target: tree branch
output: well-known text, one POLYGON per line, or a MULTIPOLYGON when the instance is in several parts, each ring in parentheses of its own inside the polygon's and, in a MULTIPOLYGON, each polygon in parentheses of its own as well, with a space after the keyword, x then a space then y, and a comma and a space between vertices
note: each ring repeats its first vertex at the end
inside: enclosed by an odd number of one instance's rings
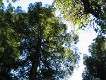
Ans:
POLYGON ((86 13, 90 13, 96 17, 96 18, 100 19, 102 16, 101 12, 101 8, 100 5, 95 2, 90 3, 89 0, 81 0, 84 6, 84 10, 86 13), (94 7, 96 8, 93 8, 94 7))

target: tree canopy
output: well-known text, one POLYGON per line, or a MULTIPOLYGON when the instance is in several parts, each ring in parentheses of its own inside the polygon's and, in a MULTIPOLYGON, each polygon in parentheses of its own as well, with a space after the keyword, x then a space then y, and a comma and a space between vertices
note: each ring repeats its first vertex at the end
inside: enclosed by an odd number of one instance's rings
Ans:
POLYGON ((93 0, 54 0, 54 6, 61 11, 61 12, 66 20, 70 21, 70 20, 74 22, 76 24, 83 24, 88 23, 88 21, 90 14, 91 14, 98 19, 105 20, 106 18, 106 14, 105 13, 106 9, 105 2, 106 4, 105 0, 95 0, 97 1, 93 0))
MULTIPOLYGON (((54 0, 54 4, 53 2, 54 7, 50 6, 43 7, 41 2, 35 3, 33 4, 31 3, 28 8, 28 12, 27 13, 23 11, 21 7, 17 7, 16 10, 10 3, 6 9, 5 9, 4 5, 1 5, 0 10, 0 45, 0 80, 24 80, 22 79, 31 80, 58 80, 65 79, 66 76, 73 73, 73 69, 78 61, 79 58, 77 49, 75 46, 73 49, 73 44, 74 44, 78 41, 78 37, 73 31, 69 32, 67 32, 67 25, 62 22, 61 22, 59 17, 55 17, 54 13, 56 9, 60 10, 61 15, 65 20, 72 21, 80 26, 84 25, 89 23, 91 17, 91 21, 94 21, 94 25, 99 25, 95 27, 95 30, 98 34, 97 39, 96 37, 94 41, 89 48, 89 53, 90 51, 91 55, 84 58, 84 63, 86 66, 85 70, 83 74, 83 80, 105 80, 106 78, 106 36, 105 38, 106 32, 106 27, 105 29, 106 23, 106 1, 104 0, 54 0)), ((15 1, 17 0, 12 0, 15 1)))
POLYGON ((78 36, 73 33, 74 32, 67 33, 67 26, 63 23, 59 21, 59 19, 54 16, 54 8, 50 7, 52 6, 42 7, 42 2, 37 2, 39 3, 30 4, 28 8, 28 12, 26 13, 18 7, 17 9, 14 9, 10 3, 7 9, 5 9, 1 8, 0 11, 0 29, 0 38, 1 36, 0 44, 1 42, 0 51, 0 79, 9 79, 10 77, 10 80, 14 79, 19 80, 25 79, 32 80, 51 80, 49 79, 54 80, 61 79, 68 75, 68 74, 72 74, 73 70, 74 67, 77 62, 78 57, 77 50, 74 49, 74 52, 71 48, 71 43, 76 43, 78 36), (4 72, 4 74, 1 73, 4 72))
POLYGON ((85 73, 82 74, 84 74, 83 78, 85 78, 82 80, 105 80, 106 78, 106 38, 104 36, 100 36, 100 34, 95 40, 94 44, 93 42, 92 45, 90 47, 89 52, 90 50, 91 56, 86 56, 85 59, 85 64, 86 66, 85 73))
MULTIPOLYGON (((55 0, 54 2, 54 6, 58 9, 59 9, 64 19, 69 20, 67 21, 72 21, 76 24, 78 24, 82 26, 83 23, 84 25, 89 23, 90 22, 94 22, 94 24, 91 23, 94 27, 95 25, 94 29, 98 34, 97 38, 95 38, 93 43, 90 45, 89 50, 90 54, 91 54, 90 56, 86 56, 84 59, 84 63, 86 66, 85 70, 83 74, 83 80, 105 80, 106 78, 106 1, 104 0, 55 0)), ((90 25, 89 27, 91 27, 90 25)))

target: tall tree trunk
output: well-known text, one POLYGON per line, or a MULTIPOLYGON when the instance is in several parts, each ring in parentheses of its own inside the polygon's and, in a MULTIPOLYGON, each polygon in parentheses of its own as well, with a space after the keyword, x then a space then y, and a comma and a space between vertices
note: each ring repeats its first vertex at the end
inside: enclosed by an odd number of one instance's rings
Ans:
POLYGON ((32 65, 29 76, 29 80, 36 80, 37 73, 37 69, 39 64, 40 52, 41 45, 41 41, 39 40, 36 47, 36 51, 34 55, 31 57, 33 57, 32 61, 32 65))
POLYGON ((36 80, 37 76, 37 69, 40 62, 39 60, 41 56, 40 52, 41 48, 42 40, 43 34, 43 30, 40 28, 38 31, 39 36, 38 34, 38 40, 36 44, 37 44, 35 47, 36 51, 34 55, 31 57, 33 57, 32 61, 32 65, 29 76, 29 80, 36 80))
POLYGON ((29 76, 29 80, 36 80, 37 73, 37 69, 39 62, 34 61, 33 60, 32 65, 29 76))

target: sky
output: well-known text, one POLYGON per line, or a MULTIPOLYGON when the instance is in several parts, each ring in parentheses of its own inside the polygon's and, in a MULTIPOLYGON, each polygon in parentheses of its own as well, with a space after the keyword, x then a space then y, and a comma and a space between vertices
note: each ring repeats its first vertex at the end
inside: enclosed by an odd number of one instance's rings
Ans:
MULTIPOLYGON (((96 37, 96 33, 92 30, 94 29, 90 29, 86 28, 85 30, 80 30, 79 33, 79 41, 77 45, 78 49, 79 47, 79 52, 81 52, 81 56, 80 54, 81 59, 79 63, 79 67, 74 69, 74 72, 72 76, 70 76, 68 80, 82 80, 82 73, 85 66, 83 64, 83 54, 89 54, 88 51, 88 47, 92 42, 95 37, 96 37)), ((25 10, 27 12, 28 5, 31 3, 39 2, 43 2, 45 4, 52 4, 53 0, 21 0, 17 1, 14 3, 11 2, 13 6, 18 7, 16 6, 21 6, 23 10, 25 10)), ((73 26, 69 25, 68 26, 69 28, 67 29, 72 30, 70 28, 73 26)), ((7 5, 7 3, 5 1, 7 0, 4 0, 5 5, 7 5)))
POLYGON ((69 79, 70 80, 82 80, 82 73, 85 67, 83 63, 83 58, 84 54, 85 54, 89 55, 88 48, 88 46, 92 43, 93 39, 95 39, 97 35, 94 30, 90 28, 86 28, 85 30, 80 30, 79 33, 79 41, 77 45, 78 49, 79 47, 79 51, 81 54, 80 55, 80 59, 81 59, 79 63, 79 67, 74 69, 74 73, 73 74, 69 79))
MULTIPOLYGON (((14 7, 21 6, 23 10, 27 11, 28 5, 31 3, 39 2, 43 2, 45 4, 50 4, 51 5, 53 1, 54 0, 19 0, 14 3, 10 1, 10 4, 11 2, 14 7)), ((7 1, 6 3, 7 0, 2 1, 6 4, 4 5, 8 5, 7 1)))

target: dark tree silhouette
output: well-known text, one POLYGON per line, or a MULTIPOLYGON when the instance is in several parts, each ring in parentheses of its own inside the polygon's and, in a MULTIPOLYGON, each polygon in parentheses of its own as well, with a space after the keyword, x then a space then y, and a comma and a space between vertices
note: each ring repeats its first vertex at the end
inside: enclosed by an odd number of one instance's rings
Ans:
POLYGON ((92 45, 90 47, 89 52, 90 50, 91 56, 89 56, 85 57, 85 63, 86 67, 85 72, 83 77, 84 79, 82 80, 105 80, 106 78, 106 38, 103 36, 99 35, 95 40, 94 44, 93 42, 92 45))

